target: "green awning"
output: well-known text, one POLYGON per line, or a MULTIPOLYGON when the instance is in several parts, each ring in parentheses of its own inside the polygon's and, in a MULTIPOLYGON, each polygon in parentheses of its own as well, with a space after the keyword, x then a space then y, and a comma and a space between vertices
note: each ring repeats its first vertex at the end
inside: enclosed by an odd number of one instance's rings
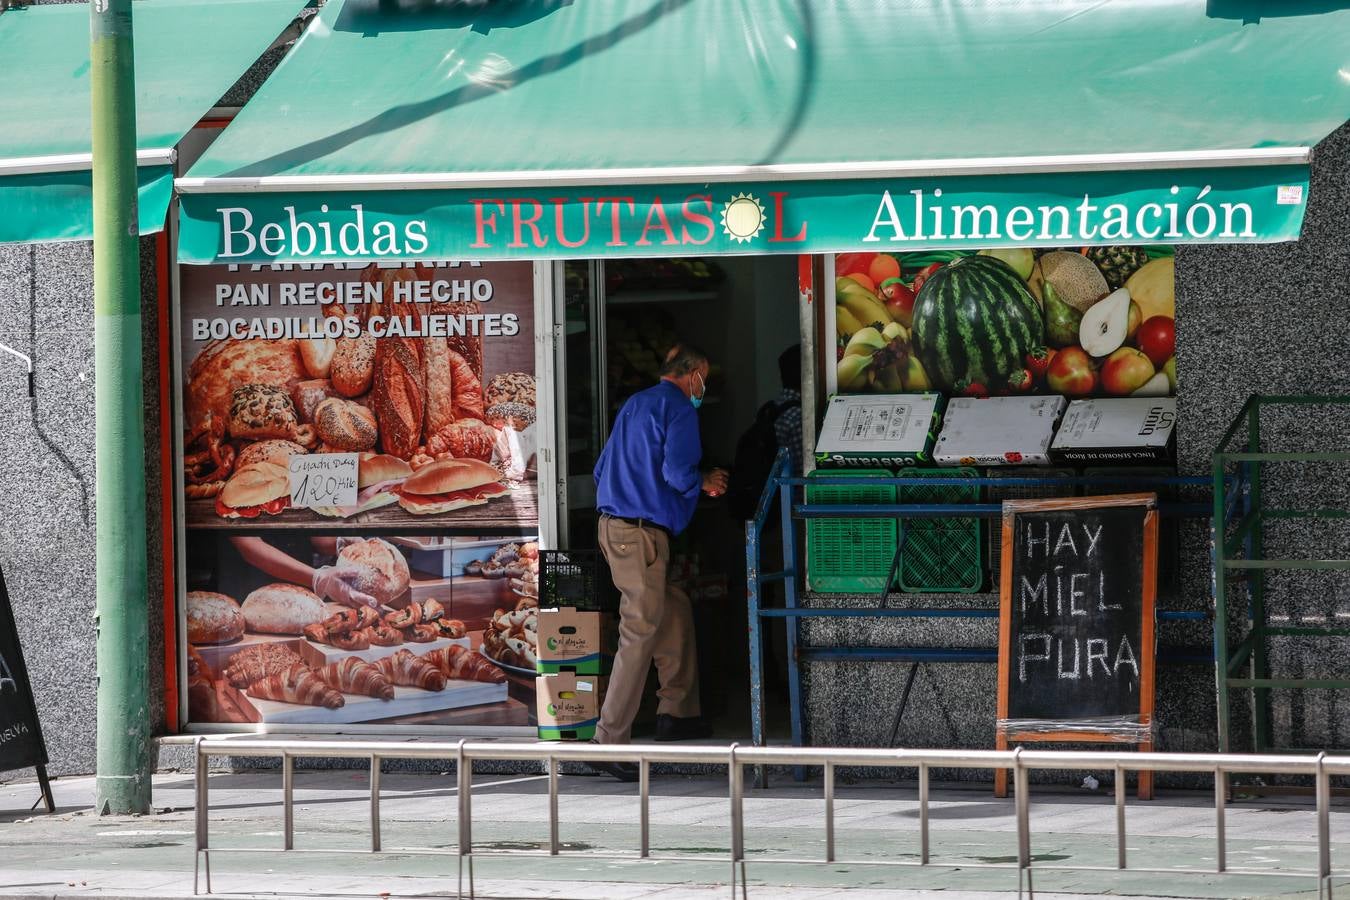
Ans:
POLYGON ((181 261, 196 263, 411 258, 487 258, 830 251, 879 244, 896 249, 961 246, 1290 240, 1297 237, 1306 205, 1308 149, 1350 117, 1350 11, 1337 4, 1247 2, 1243 0, 1042 0, 1028 3, 933 3, 928 0, 649 0, 623 3, 553 0, 488 4, 391 0, 330 0, 286 60, 178 187, 182 198, 181 261))
MULTIPOLYGON (((0 13, 0 243, 91 239, 92 227, 90 172, 91 110, 89 75, 90 20, 86 3, 12 8, 0 13)), ((139 0, 134 5, 139 177, 139 218, 142 234, 161 230, 171 194, 173 148, 273 42, 304 5, 304 0, 139 0)))

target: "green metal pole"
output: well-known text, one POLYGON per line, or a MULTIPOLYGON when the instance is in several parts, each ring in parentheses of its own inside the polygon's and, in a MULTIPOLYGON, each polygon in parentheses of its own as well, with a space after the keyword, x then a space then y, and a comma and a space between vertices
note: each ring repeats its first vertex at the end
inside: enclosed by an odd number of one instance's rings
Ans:
POLYGON ((149 715, 147 570, 139 254, 137 204, 136 127, 131 0, 94 0, 90 3, 95 307, 95 371, 97 570, 96 622, 97 706, 97 809, 104 814, 148 813, 151 795, 149 715))

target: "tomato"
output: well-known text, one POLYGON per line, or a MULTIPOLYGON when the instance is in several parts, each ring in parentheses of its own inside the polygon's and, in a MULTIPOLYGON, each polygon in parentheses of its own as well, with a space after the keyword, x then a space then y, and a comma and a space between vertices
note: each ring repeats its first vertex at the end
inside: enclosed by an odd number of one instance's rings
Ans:
POLYGON ((842 277, 855 273, 868 274, 872 261, 879 255, 873 251, 869 253, 841 253, 836 258, 836 277, 842 277))

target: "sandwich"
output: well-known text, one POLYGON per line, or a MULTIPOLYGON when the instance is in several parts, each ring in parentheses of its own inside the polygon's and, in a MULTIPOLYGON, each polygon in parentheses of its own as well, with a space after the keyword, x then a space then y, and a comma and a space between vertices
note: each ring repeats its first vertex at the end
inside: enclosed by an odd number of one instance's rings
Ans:
POLYGON ((223 518, 256 518, 262 514, 277 515, 290 505, 290 485, 288 468, 271 462, 263 461, 247 464, 237 469, 221 490, 216 499, 215 512, 223 518))
POLYGON ((387 454, 362 453, 358 462, 358 493, 355 505, 340 507, 314 507, 314 512, 327 516, 344 518, 392 504, 398 499, 394 491, 412 475, 412 469, 406 461, 387 454))
POLYGON ((420 515, 439 514, 466 507, 486 504, 490 500, 508 493, 510 489, 500 481, 500 472, 488 463, 473 459, 448 459, 432 463, 420 469, 403 483, 397 491, 399 505, 409 513, 420 515))

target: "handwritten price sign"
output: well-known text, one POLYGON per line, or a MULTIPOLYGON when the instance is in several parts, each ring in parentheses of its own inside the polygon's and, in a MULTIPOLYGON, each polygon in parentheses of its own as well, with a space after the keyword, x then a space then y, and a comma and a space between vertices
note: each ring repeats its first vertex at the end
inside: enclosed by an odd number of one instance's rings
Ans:
POLYGON ((335 454, 318 454, 294 455, 289 458, 290 502, 292 507, 303 508, 345 506, 355 505, 358 493, 358 453, 339 453, 335 454))

